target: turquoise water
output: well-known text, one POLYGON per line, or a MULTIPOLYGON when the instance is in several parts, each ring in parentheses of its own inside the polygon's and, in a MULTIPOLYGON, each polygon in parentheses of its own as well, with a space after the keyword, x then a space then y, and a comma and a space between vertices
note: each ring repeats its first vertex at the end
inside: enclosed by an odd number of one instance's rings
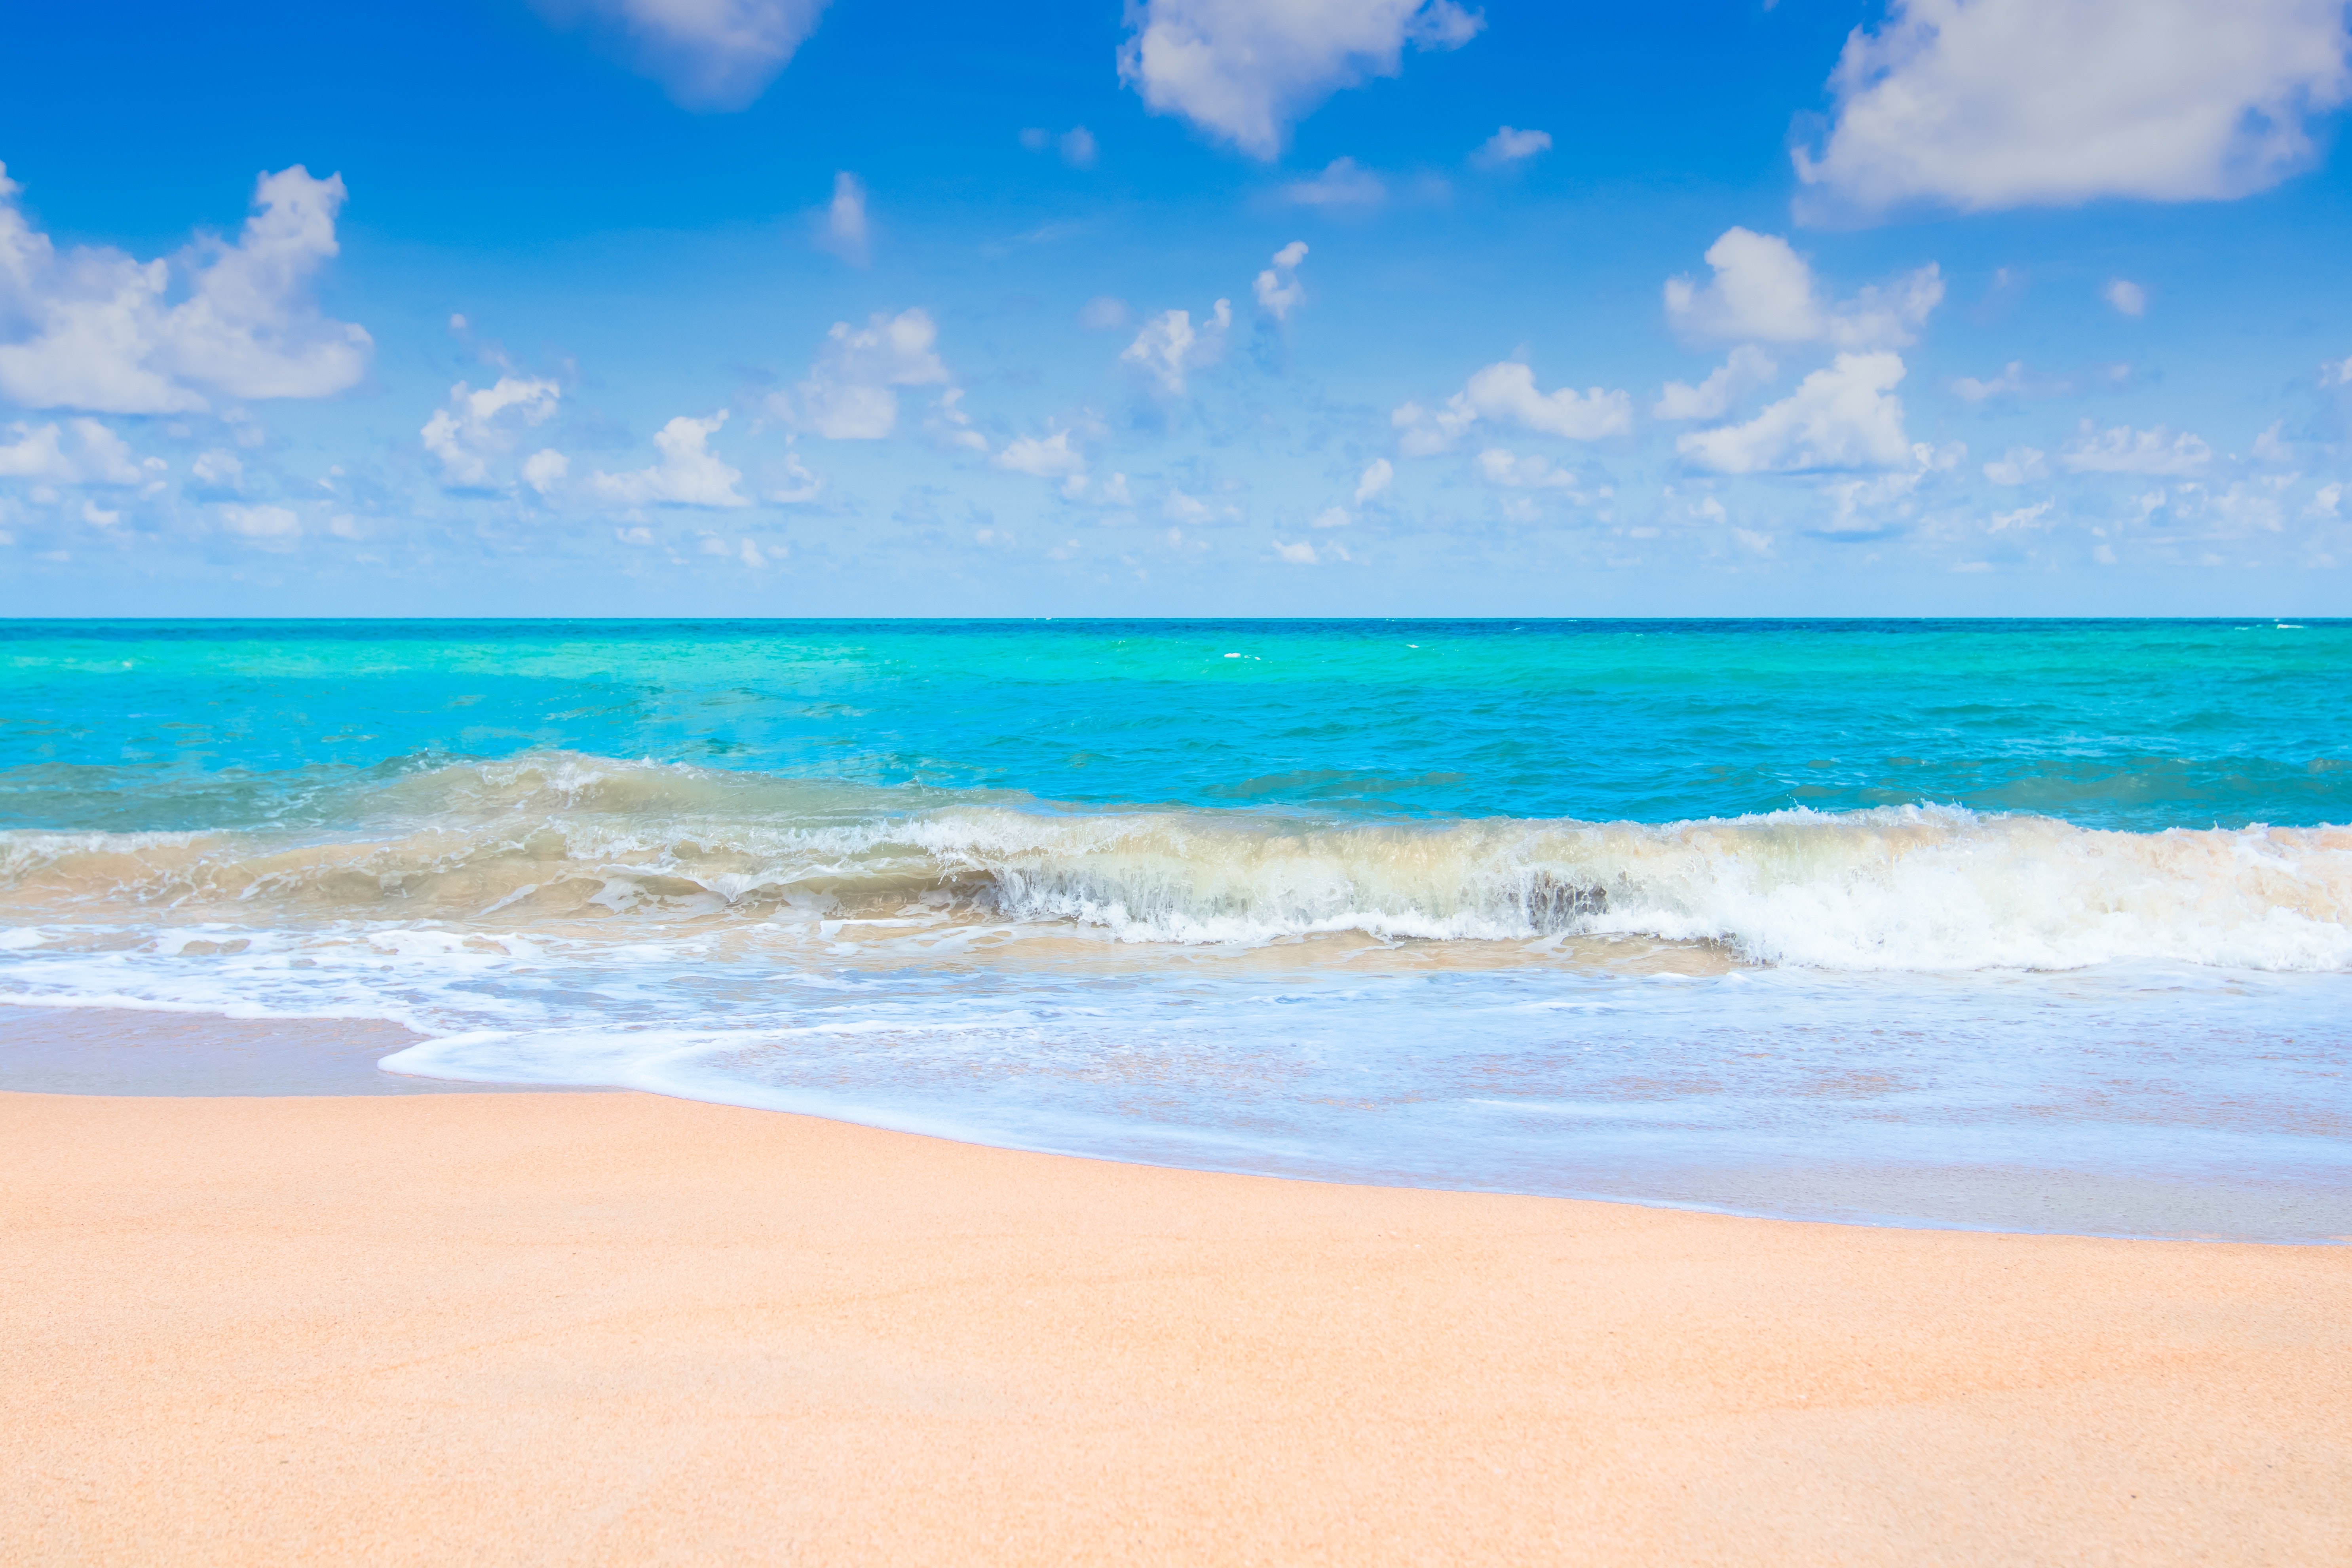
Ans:
POLYGON ((523 623, 18 623, 0 626, 9 709, 0 733, 0 823, 35 826, 198 827, 298 815, 317 787, 356 772, 545 749, 887 785, 1017 791, 1056 803, 1307 807, 1348 816, 1510 816, 1656 822, 1803 807, 1832 812, 1932 801, 2127 829, 2352 821, 2352 744, 2342 714, 2352 691, 2352 623, 2189 622, 523 623))
POLYGON ((394 1068, 483 1080, 628 1084, 1034 1147, 1286 1173, 1615 1195, 1769 1213, 2112 1231, 2298 1237, 2352 1233, 2346 980, 2352 960, 2352 623, 2227 622, 6 623, 0 637, 0 1000, 267 1016, 388 1017, 434 1037, 394 1068))

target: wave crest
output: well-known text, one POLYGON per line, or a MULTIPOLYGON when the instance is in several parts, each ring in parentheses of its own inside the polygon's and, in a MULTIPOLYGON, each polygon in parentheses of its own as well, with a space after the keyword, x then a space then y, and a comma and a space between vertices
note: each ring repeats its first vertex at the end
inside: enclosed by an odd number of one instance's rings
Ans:
POLYGON ((1370 823, 1241 810, 1054 811, 1003 795, 856 786, 546 752, 498 763, 446 766, 378 781, 338 802, 333 832, 0 833, 0 913, 16 923, 434 921, 521 930, 549 922, 800 919, 814 914, 888 914, 911 904, 956 919, 1094 926, 1129 942, 1250 943, 1320 932, 1360 931, 1384 938, 1525 942, 1557 935, 1629 935, 1722 943, 1750 961, 1846 969, 2062 968, 2148 958, 2240 968, 2338 971, 2352 968, 2352 830, 2334 827, 2120 833, 1932 805, 1645 825, 1506 819, 1370 823))

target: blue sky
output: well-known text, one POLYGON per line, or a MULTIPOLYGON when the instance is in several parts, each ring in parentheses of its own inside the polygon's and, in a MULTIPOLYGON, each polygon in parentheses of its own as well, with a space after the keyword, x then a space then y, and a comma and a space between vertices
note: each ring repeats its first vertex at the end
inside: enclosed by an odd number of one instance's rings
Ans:
POLYGON ((14 614, 2352 614, 2352 327, 2340 108, 2351 89, 2344 5, 2306 0, 1961 0, 1632 7, 1400 0, 1149 0, 1000 8, 790 0, 449 0, 403 6, 59 7, 14 19, 0 71, 0 612, 14 614))

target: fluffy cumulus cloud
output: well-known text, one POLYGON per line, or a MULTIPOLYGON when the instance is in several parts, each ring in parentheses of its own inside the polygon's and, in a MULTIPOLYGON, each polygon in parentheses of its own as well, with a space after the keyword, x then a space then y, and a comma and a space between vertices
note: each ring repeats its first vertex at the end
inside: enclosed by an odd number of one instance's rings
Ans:
MULTIPOLYGON (((840 321, 832 327, 808 376, 791 392, 772 396, 769 407, 779 416, 831 439, 880 439, 894 434, 900 413, 897 388, 949 384, 951 376, 937 352, 938 328, 928 312, 918 307, 893 316, 877 311, 863 329, 840 321)), ((949 415, 956 414, 953 398, 944 400, 949 415)))
POLYGON ((119 435, 98 420, 82 418, 35 426, 20 423, 0 429, 0 477, 46 484, 123 486, 139 483, 163 471, 159 458, 140 463, 119 435))
POLYGON ((1496 168, 1524 161, 1551 149, 1554 140, 1549 132, 1538 130, 1521 130, 1505 124, 1473 154, 1472 161, 1482 167, 1496 168))
POLYGON ((1988 379, 1964 376, 1955 379, 1951 384, 1953 392, 1969 403, 1979 403, 1994 398, 2021 395, 2029 389, 2026 368, 2022 361, 2012 361, 2008 363, 2000 375, 1988 379))
POLYGON ((434 413, 419 434, 425 448, 440 462, 443 484, 455 489, 487 489, 492 484, 491 463, 515 447, 520 428, 542 424, 557 411, 561 390, 551 382, 504 374, 491 387, 476 390, 462 382, 452 387, 447 404, 434 413))
POLYGON ((1369 464, 1360 476, 1353 495, 1354 502, 1360 506, 1385 496, 1391 489, 1394 475, 1393 465, 1386 458, 1381 458, 1369 464))
POLYGON ((1484 23, 1451 0, 1143 0, 1128 7, 1132 32, 1118 52, 1118 72, 1155 112, 1181 115, 1207 132, 1264 160, 1278 155, 1290 125, 1333 93, 1373 78, 1399 75, 1404 48, 1451 49, 1469 41, 1484 23))
POLYGON ((2059 461, 2069 470, 2079 473, 2113 473, 2179 477, 2196 474, 2205 468, 2212 458, 2210 445, 2190 432, 2176 434, 2160 426, 2145 431, 2120 426, 2101 430, 2087 417, 2081 423, 2076 437, 2058 453, 2059 461))
POLYGON ((322 265, 339 251, 333 226, 346 192, 339 176, 319 181, 299 165, 258 180, 255 211, 236 242, 202 237, 176 257, 142 262, 110 247, 80 247, 59 253, 47 235, 33 230, 15 199, 19 190, 0 167, 0 397, 30 408, 67 407, 121 415, 204 412, 209 392, 244 399, 324 396, 349 388, 364 374, 373 342, 364 329, 324 318, 310 297, 310 286, 322 265))
POLYGON ((1686 434, 1678 438, 1675 450, 1696 466, 1728 474, 1901 467, 1913 460, 1913 449, 1905 434, 1903 407, 1892 391, 1906 375, 1902 359, 1891 352, 1838 354, 1832 365, 1808 375, 1790 396, 1770 405, 1749 422, 1686 434))
POLYGON ((1908 346, 1945 293, 1939 268, 1932 262, 1884 287, 1867 287, 1843 302, 1822 299, 1809 263, 1782 238, 1736 226, 1724 233, 1704 255, 1714 275, 1704 285, 1687 275, 1668 279, 1663 290, 1668 323, 1684 338, 1699 341, 1787 343, 1822 342, 1850 351, 1908 346))
POLYGON ((1188 372, 1214 363, 1222 357, 1232 321, 1230 300, 1219 299, 1203 322, 1195 328, 1187 310, 1172 309, 1149 320, 1120 358, 1122 363, 1136 367, 1171 396, 1185 395, 1188 372))
POLYGON ((1276 539, 1270 542, 1275 558, 1286 564, 1310 566, 1328 563, 1334 561, 1346 562, 1356 559, 1338 540, 1325 540, 1319 547, 1308 541, 1286 542, 1276 539))
POLYGON ((1540 455, 1517 455, 1506 448, 1489 448, 1477 455, 1477 470, 1486 482, 1507 489, 1576 490, 1576 475, 1555 465, 1540 455))
POLYGON ((531 455, 521 465, 522 477, 534 489, 542 495, 550 494, 565 480, 569 472, 569 459, 564 454, 551 448, 544 448, 531 455))
POLYGON ((653 437, 661 460, 650 468, 616 474, 599 472, 593 478, 596 489, 608 500, 630 505, 656 504, 710 508, 732 508, 751 504, 735 488, 742 474, 709 450, 708 443, 728 419, 728 411, 722 410, 703 420, 683 416, 672 419, 653 437))
POLYGON ((1433 410, 1409 402, 1392 412, 1391 424, 1400 433, 1400 448, 1408 456, 1426 456, 1446 449, 1469 427, 1481 419, 1575 440, 1589 441, 1628 433, 1632 426, 1632 402, 1627 393, 1593 387, 1582 395, 1565 387, 1548 394, 1538 390, 1531 366, 1517 362, 1502 362, 1484 367, 1470 377, 1464 390, 1433 410))
POLYGON ((677 103, 695 110, 738 110, 751 103, 783 68, 820 20, 827 0, 532 0, 541 12, 560 26, 586 25, 614 42, 639 72, 660 83, 677 103))
POLYGON ((1270 267, 1258 274, 1255 281, 1255 295, 1261 310, 1279 322, 1305 299, 1303 287, 1297 279, 1297 270, 1309 251, 1305 241, 1293 241, 1273 255, 1270 267))
POLYGON ((1045 437, 1021 437, 1009 442, 993 460, 998 468, 1042 478, 1069 479, 1084 474, 1087 466, 1085 457, 1072 447, 1072 431, 1064 427, 1045 437))
POLYGON ((1868 213, 1923 202, 1970 212, 2121 197, 2164 200, 2234 197, 2265 188, 2313 161, 2310 119, 2347 97, 2346 7, 2336 0, 1898 0, 1876 29, 1854 29, 1829 82, 1836 108, 1823 144, 1794 153, 1799 177, 1824 202, 1868 213))
POLYGON ((1733 349, 1726 363, 1696 385, 1676 382, 1667 383, 1653 410, 1657 418, 1676 421, 1722 418, 1748 393, 1770 383, 1779 374, 1779 366, 1766 353, 1750 343, 1733 349))
POLYGON ((935 444, 945 448, 958 448, 985 452, 988 446, 987 439, 974 427, 971 416, 961 408, 962 388, 950 386, 936 401, 925 420, 924 429, 935 444))
POLYGON ((244 465, 236 455, 224 448, 213 448, 201 453, 191 465, 191 474, 196 489, 219 494, 234 494, 243 491, 245 482, 244 465))
POLYGON ((1283 199, 1298 205, 1328 208, 1372 207, 1387 200, 1388 185, 1376 174, 1360 166, 1352 157, 1338 157, 1314 176, 1284 184, 1279 190, 1283 199))

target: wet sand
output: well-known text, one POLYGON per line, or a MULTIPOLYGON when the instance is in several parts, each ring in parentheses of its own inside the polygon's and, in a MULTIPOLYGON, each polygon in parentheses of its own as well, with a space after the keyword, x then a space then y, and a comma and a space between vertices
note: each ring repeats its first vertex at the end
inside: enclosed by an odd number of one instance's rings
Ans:
POLYGON ((1339 1186, 1176 1172, 990 1150, 815 1121, 637 1095, 153 1099, 0 1093, 0 1539, 16 1563, 1002 1562, 2341 1563, 2352 1560, 2352 1248, 2101 1241, 1815 1226, 1557 1200, 1339 1186))

